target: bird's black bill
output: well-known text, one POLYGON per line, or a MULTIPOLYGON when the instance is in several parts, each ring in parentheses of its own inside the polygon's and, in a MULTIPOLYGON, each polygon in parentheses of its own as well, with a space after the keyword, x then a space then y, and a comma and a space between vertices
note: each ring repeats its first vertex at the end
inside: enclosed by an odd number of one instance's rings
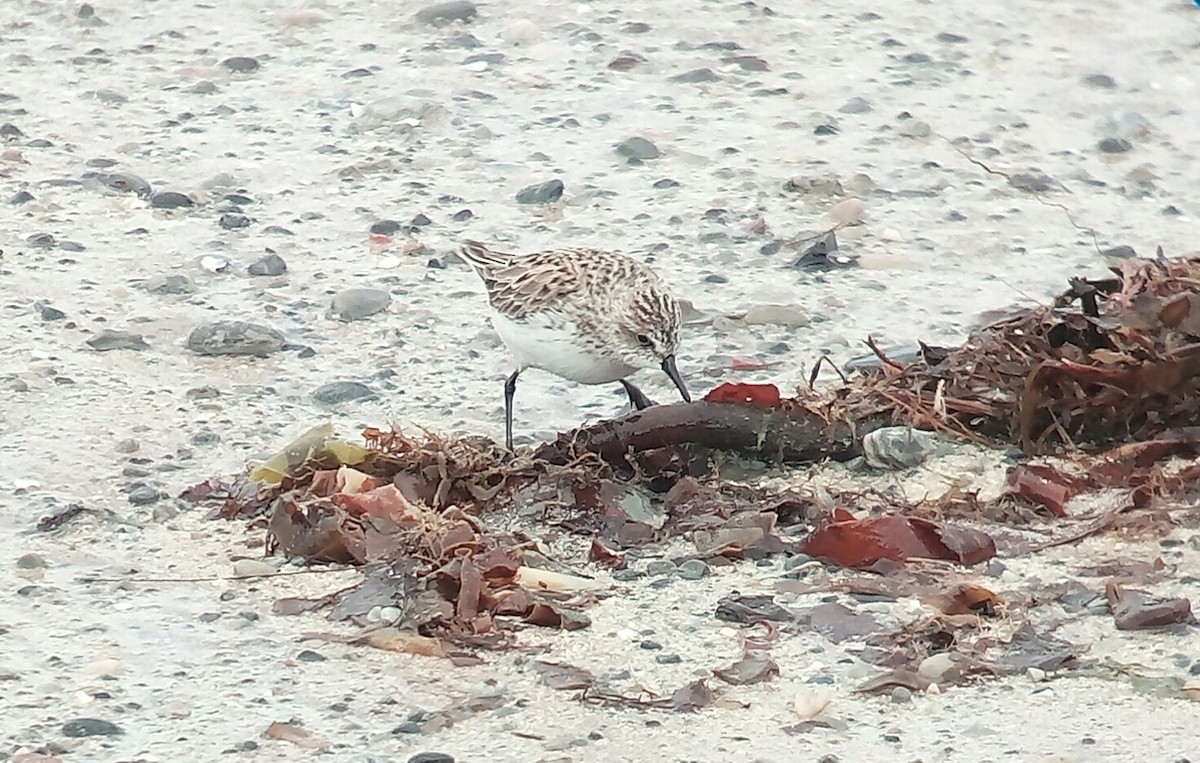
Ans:
POLYGON ((691 398, 677 367, 674 355, 670 355, 663 359, 662 366, 663 371, 669 376, 680 392, 684 401, 691 402, 691 398))

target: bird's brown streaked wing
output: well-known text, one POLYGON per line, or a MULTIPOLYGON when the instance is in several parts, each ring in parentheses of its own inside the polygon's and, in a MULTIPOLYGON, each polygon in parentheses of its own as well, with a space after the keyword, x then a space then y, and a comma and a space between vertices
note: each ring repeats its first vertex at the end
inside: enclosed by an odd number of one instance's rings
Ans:
POLYGON ((484 277, 491 305, 499 312, 515 319, 520 319, 532 314, 545 311, 557 311, 564 298, 580 290, 580 284, 575 270, 564 255, 553 250, 515 258, 507 262, 505 266, 489 273, 484 277))

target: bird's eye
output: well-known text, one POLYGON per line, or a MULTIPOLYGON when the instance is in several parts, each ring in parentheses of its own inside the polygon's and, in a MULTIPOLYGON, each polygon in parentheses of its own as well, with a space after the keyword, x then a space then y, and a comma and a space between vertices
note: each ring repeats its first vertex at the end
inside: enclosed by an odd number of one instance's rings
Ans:
POLYGON ((650 337, 645 334, 638 334, 635 338, 640 345, 644 347, 651 347, 652 343, 650 337))

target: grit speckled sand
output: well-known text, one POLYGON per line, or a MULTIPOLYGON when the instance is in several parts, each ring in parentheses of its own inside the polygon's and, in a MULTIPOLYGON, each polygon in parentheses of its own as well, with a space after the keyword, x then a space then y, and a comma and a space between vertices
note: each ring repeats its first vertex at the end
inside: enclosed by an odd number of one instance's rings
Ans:
MULTIPOLYGON (((0 567, 0 759, 24 749, 58 751, 63 761, 395 761, 433 750, 463 761, 1143 761, 1159 763, 1200 757, 1199 705, 1096 678, 998 680, 900 704, 850 693, 870 670, 812 632, 780 641, 778 680, 728 693, 747 705, 681 715, 589 708, 543 686, 512 653, 475 667, 297 638, 321 619, 273 617, 272 600, 348 586, 355 572, 202 583, 83 582, 85 576, 158 578, 228 576, 234 556, 261 554, 241 525, 210 522, 167 497, 212 474, 233 473, 327 417, 345 434, 389 422, 501 437, 505 354, 487 323, 481 284, 451 253, 464 236, 520 251, 566 244, 615 248, 645 258, 706 317, 686 329, 679 364, 696 393, 721 379, 701 372, 751 357, 779 364, 745 378, 795 385, 822 352, 845 362, 870 334, 884 344, 960 341, 981 311, 1047 299, 1073 274, 1104 272, 1097 245, 1179 255, 1198 247, 1196 170, 1200 148, 1200 10, 1185 0, 1138 2, 771 2, 482 2, 470 24, 418 22, 421 3, 210 0, 53 1, 3 0, 0 10, 0 526, 10 539, 0 567), (843 250, 869 267, 817 275, 796 270, 778 241, 829 227, 829 210, 850 195, 864 201, 863 223, 838 232, 843 250), (288 344, 262 359, 200 356, 185 346, 193 328, 217 320, 246 320, 280 331, 288 344), (504 703, 435 734, 393 734, 415 708, 435 710, 496 691, 504 703), (829 714, 847 725, 790 737, 793 699, 819 676, 834 694, 829 714), (129 173, 199 203, 166 211, 85 173, 129 173), (385 311, 345 323, 327 314, 334 294, 355 287, 389 292, 385 311), (261 736, 271 722, 294 719, 333 746, 321 754, 261 736), (376 397, 325 407, 311 393, 334 381, 362 382, 376 397), (94 511, 53 534, 34 533, 37 518, 74 502, 94 511), (148 348, 96 351, 86 343, 104 329, 140 334, 148 348), (555 179, 564 182, 563 198, 550 205, 517 204, 520 189, 555 179), (117 723, 122 735, 69 738, 62 724, 83 717, 117 723), (613 148, 631 136, 650 140, 662 155, 631 164, 613 148), (735 317, 761 305, 783 305, 784 324, 749 324, 735 317), (389 245, 368 238, 381 219, 414 226, 415 253, 402 226, 389 245), (288 264, 282 276, 247 275, 269 248, 288 264), (224 60, 251 56, 258 70, 234 72, 224 60), (295 661, 302 648, 318 650, 325 661, 295 661)), ((666 691, 740 655, 739 631, 712 619, 714 602, 731 590, 767 590, 778 570, 738 567, 660 590, 639 586, 594 608, 587 632, 522 634, 558 659, 666 691), (638 644, 651 636, 682 661, 664 666, 638 644)), ((621 388, 583 388, 530 371, 518 397, 519 444, 613 413, 625 402, 621 388)), ((1107 618, 1067 627, 1094 652, 1158 675, 1183 675, 1200 654, 1195 635, 1115 632, 1107 618)), ((1074 562, 1120 553, 1196 567, 1196 553, 1098 540, 1009 566, 1008 580, 1056 579, 1074 562)), ((637 380, 652 398, 673 397, 666 376, 647 372, 637 380)))

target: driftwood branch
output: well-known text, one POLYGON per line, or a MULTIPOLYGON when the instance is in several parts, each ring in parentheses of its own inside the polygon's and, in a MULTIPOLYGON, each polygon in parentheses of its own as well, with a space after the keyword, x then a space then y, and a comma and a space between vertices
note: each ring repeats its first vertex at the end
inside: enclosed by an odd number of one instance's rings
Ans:
POLYGON ((558 464, 567 463, 580 453, 591 452, 610 462, 619 461, 628 453, 663 448, 681 448, 689 446, 734 452, 760 459, 786 463, 813 462, 825 459, 847 460, 860 454, 859 442, 862 435, 888 423, 883 419, 859 422, 852 426, 825 418, 800 406, 769 408, 743 404, 699 402, 654 406, 616 419, 604 421, 560 435, 556 441, 545 444, 535 453, 535 458, 558 464))

